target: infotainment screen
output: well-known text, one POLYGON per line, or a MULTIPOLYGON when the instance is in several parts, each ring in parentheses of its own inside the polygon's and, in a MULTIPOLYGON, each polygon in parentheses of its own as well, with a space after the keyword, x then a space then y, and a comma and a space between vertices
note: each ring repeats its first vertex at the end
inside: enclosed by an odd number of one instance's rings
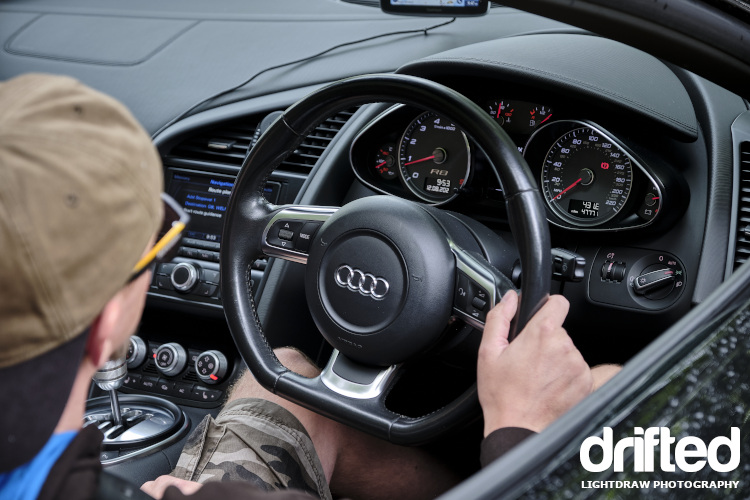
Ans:
POLYGON ((380 0, 381 9, 385 12, 394 14, 419 15, 466 16, 480 16, 487 13, 489 4, 488 0, 380 0))
POLYGON ((192 217, 184 237, 220 243, 222 228, 222 218, 227 206, 234 183, 234 177, 217 174, 196 173, 182 170, 172 172, 169 182, 168 192, 192 217))

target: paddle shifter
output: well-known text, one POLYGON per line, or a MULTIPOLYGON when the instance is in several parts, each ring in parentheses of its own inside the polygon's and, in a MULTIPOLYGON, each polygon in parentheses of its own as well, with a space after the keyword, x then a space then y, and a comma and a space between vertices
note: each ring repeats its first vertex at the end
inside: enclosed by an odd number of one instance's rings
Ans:
POLYGON ((117 393, 117 389, 121 387, 127 375, 127 365, 125 357, 107 361, 94 375, 93 380, 100 389, 109 392, 112 412, 112 417, 114 424, 118 426, 122 424, 122 417, 117 393))

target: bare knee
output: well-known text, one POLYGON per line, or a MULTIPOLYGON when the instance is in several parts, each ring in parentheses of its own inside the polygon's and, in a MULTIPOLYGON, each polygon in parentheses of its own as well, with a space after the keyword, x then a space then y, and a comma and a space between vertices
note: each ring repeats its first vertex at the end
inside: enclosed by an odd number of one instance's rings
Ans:
POLYGON ((297 349, 292 347, 284 347, 273 350, 276 356, 282 365, 294 372, 307 378, 312 378, 318 375, 320 371, 306 355, 297 349))
MULTIPOLYGON (((303 376, 308 378, 312 378, 318 375, 320 371, 305 354, 293 347, 284 347, 273 350, 280 363, 290 370, 303 376)), ((230 390, 228 401, 244 398, 261 398, 274 401, 278 401, 281 399, 262 387, 249 370, 245 369, 230 390)))

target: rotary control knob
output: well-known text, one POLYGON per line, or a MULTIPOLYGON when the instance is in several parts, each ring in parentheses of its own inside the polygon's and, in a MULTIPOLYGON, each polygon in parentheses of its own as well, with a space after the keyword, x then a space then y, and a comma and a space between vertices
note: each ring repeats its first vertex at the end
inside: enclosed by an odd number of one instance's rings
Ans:
POLYGON ((187 364, 187 353, 183 347, 176 343, 167 343, 159 347, 155 354, 154 358, 157 369, 163 374, 167 376, 174 376, 182 372, 185 368, 187 364))
POLYGON ((181 292, 188 292, 197 284, 199 277, 199 270, 193 263, 182 262, 175 265, 171 274, 171 282, 175 289, 181 292))
POLYGON ((130 338, 128 350, 126 356, 127 364, 128 368, 136 368, 142 364, 145 360, 147 355, 147 347, 145 342, 139 336, 131 336, 130 338))
POLYGON ((214 350, 210 350, 201 353, 196 359, 195 364, 196 372, 200 380, 208 384, 219 384, 224 378, 228 369, 228 363, 226 358, 221 352, 214 350))

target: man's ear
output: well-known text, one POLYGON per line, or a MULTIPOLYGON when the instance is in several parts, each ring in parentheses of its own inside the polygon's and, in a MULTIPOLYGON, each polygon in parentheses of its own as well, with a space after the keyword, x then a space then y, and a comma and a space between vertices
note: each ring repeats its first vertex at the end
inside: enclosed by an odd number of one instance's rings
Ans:
POLYGON ((86 348, 86 353, 93 364, 98 368, 108 361, 117 346, 115 340, 117 328, 122 311, 121 302, 118 294, 107 303, 100 314, 95 319, 91 326, 86 348))

